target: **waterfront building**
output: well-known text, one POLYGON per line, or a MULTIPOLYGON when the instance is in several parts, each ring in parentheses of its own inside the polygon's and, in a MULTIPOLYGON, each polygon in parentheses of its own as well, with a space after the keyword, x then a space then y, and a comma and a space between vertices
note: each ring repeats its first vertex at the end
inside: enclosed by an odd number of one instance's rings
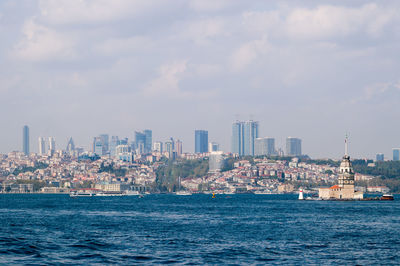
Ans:
POLYGON ((350 160, 350 156, 348 154, 348 144, 347 146, 348 141, 346 136, 345 143, 345 154, 339 167, 338 184, 333 186, 329 188, 319 188, 319 197, 323 199, 345 199, 349 200, 354 199, 363 199, 363 192, 359 191, 355 191, 354 180, 355 174, 350 160))
POLYGON ((204 153, 208 152, 208 131, 204 130, 195 130, 195 153, 204 153))
POLYGON ((55 138, 53 137, 49 137, 48 140, 49 141, 48 152, 50 156, 54 155, 56 148, 55 138))
POLYGON ((384 161, 384 154, 383 153, 379 153, 377 154, 376 155, 376 160, 377 162, 384 161))
POLYGON ((219 144, 215 142, 209 142, 208 145, 208 152, 213 152, 221 150, 219 148, 219 144))
POLYGON ((212 151, 214 152, 210 152, 209 159, 209 172, 212 173, 220 172, 223 166, 224 160, 224 155, 222 151, 212 151))
POLYGON ((248 155, 254 156, 254 149, 255 139, 258 138, 259 124, 258 122, 250 120, 251 121, 236 121, 232 126, 232 148, 231 146, 232 153, 238 154, 239 156, 248 155))
POLYGON ((273 138, 265 137, 263 138, 256 138, 255 141, 255 148, 254 148, 256 157, 257 156, 264 155, 272 156, 270 155, 276 155, 275 144, 275 139, 273 138))
POLYGON ((292 137, 288 137, 286 140, 286 155, 289 156, 301 156, 302 154, 301 141, 302 143, 301 139, 292 137))
POLYGON ((22 139, 23 145, 22 150, 25 155, 29 156, 30 151, 29 138, 29 127, 26 125, 24 125, 23 130, 23 141, 22 139))
POLYGON ((399 161, 400 159, 400 148, 393 148, 393 161, 399 161))
POLYGON ((40 155, 44 155, 46 153, 45 138, 43 137, 39 137, 38 139, 39 149, 39 153, 40 155))
POLYGON ((153 147, 153 151, 156 152, 163 153, 163 143, 160 141, 156 141, 155 143, 154 141, 153 147))

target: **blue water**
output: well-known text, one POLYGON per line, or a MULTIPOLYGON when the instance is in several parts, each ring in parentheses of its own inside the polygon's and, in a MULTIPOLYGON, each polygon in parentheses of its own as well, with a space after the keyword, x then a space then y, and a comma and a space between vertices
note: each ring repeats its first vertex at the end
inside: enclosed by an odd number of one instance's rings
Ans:
POLYGON ((111 197, 71 198, 66 195, 0 195, 0 264, 153 264, 168 263, 191 264, 340 264, 350 265, 359 264, 400 264, 400 199, 393 202, 348 202, 298 201, 294 195, 219 195, 213 200, 210 195, 179 196, 171 195, 149 195, 143 198, 133 197, 111 197))

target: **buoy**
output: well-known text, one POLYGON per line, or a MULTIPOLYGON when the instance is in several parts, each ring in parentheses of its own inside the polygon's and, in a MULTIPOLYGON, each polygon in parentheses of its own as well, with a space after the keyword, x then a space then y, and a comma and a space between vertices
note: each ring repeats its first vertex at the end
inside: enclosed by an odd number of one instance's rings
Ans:
POLYGON ((301 200, 304 200, 303 190, 301 189, 300 188, 299 194, 299 198, 297 199, 301 200))
POLYGON ((212 198, 216 198, 215 193, 213 193, 212 196, 212 198))

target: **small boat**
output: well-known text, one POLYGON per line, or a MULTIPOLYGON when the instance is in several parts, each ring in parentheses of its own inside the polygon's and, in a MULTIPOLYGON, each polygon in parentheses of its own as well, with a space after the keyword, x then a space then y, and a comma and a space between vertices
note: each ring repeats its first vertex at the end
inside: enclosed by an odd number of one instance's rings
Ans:
POLYGON ((385 194, 379 199, 381 200, 385 200, 390 201, 394 200, 394 196, 391 194, 385 194))

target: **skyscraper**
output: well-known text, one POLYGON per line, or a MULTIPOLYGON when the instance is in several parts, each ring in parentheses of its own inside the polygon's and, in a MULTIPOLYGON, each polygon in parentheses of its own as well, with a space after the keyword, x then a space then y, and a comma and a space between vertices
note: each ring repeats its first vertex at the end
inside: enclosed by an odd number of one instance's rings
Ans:
POLYGON ((244 155, 249 155, 254 156, 254 149, 255 139, 258 138, 258 130, 259 126, 258 122, 249 120, 251 121, 245 121, 244 132, 244 155))
POLYGON ((103 151, 102 150, 103 155, 106 155, 109 151, 109 135, 107 134, 102 134, 98 137, 100 137, 102 143, 102 147, 103 151))
POLYGON ((144 129, 145 141, 145 146, 144 144, 145 153, 150 153, 152 150, 152 130, 146 129, 145 131, 144 129))
POLYGON ((48 151, 51 156, 53 155, 56 149, 55 147, 56 143, 55 145, 55 141, 54 137, 49 137, 49 146, 48 151))
POLYGON ((26 124, 23 128, 23 150, 22 150, 24 154, 28 156, 30 152, 29 143, 29 128, 26 124))
POLYGON ((161 153, 163 152, 163 143, 159 141, 155 142, 154 141, 153 150, 153 151, 161 153))
POLYGON ((102 139, 99 137, 94 137, 93 144, 93 153, 94 153, 99 156, 103 156, 104 155, 103 152, 104 151, 103 146, 102 139))
POLYGON ((39 149, 39 153, 40 155, 44 155, 46 153, 45 138, 43 137, 39 137, 38 139, 39 149))
POLYGON ((257 138, 255 141, 255 155, 259 156, 260 155, 267 155, 271 156, 272 155, 276 155, 275 146, 275 139, 273 138, 263 137, 265 138, 257 138))
POLYGON ((75 148, 74 142, 72 138, 73 137, 71 137, 68 142, 67 144, 66 151, 70 154, 72 154, 74 152, 75 148))
POLYGON ((399 161, 400 159, 400 148, 393 148, 393 161, 399 161))
POLYGON ((286 140, 286 155, 289 156, 298 156, 302 155, 301 146, 301 139, 297 138, 289 137, 286 140))
POLYGON ((258 138, 258 134, 259 122, 250 120, 245 122, 239 121, 234 122, 232 126, 232 153, 236 153, 240 156, 247 155, 254 155, 254 149, 255 139, 258 138))
POLYGON ((174 140, 171 136, 170 140, 169 140, 164 143, 165 151, 166 152, 167 152, 170 159, 174 159, 175 145, 174 140))
POLYGON ((116 153, 116 147, 121 144, 120 143, 118 136, 111 136, 111 141, 109 147, 110 155, 111 157, 115 157, 116 153))
POLYGON ((208 131, 204 130, 195 130, 195 153, 204 153, 208 152, 208 131))
POLYGON ((177 155, 179 158, 182 154, 182 148, 183 150, 182 145, 183 147, 182 141, 178 140, 175 142, 175 150, 177 154, 177 155))
POLYGON ((377 162, 384 161, 384 154, 383 153, 379 153, 377 154, 376 155, 376 160, 377 162))

